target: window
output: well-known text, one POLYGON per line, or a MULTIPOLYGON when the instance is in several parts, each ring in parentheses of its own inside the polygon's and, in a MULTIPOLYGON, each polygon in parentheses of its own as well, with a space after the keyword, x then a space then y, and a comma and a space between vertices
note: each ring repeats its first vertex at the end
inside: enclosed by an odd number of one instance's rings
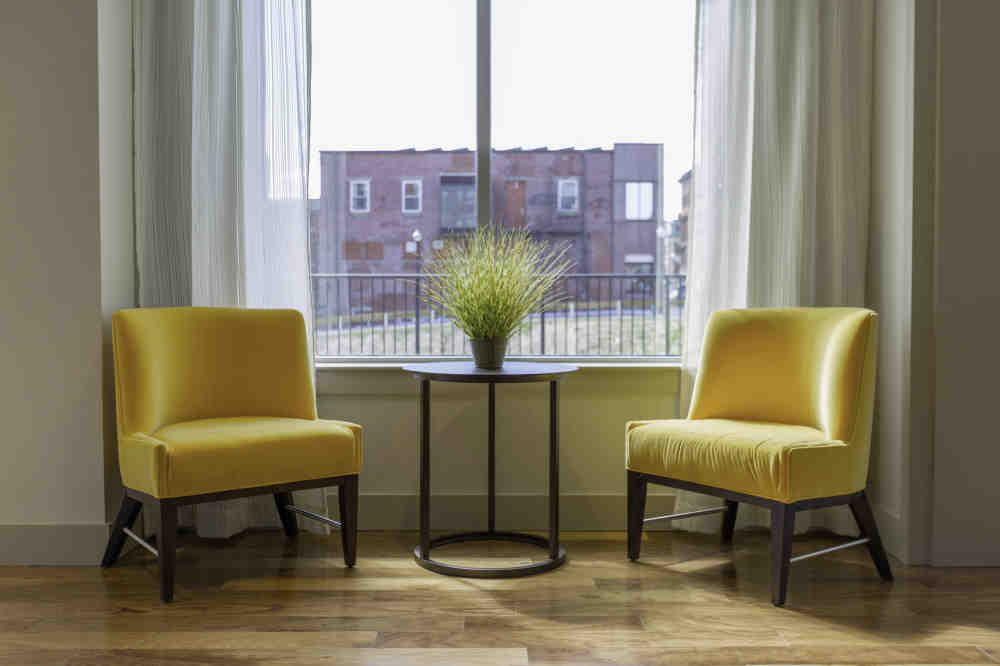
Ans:
POLYGON ((422 181, 418 179, 412 180, 402 180, 402 212, 414 214, 422 212, 422 181))
POLYGON ((654 184, 651 182, 627 182, 625 186, 626 204, 626 220, 651 220, 653 216, 654 206, 654 184))
POLYGON ((384 247, 382 243, 376 242, 368 242, 346 241, 344 244, 344 258, 350 260, 378 259, 382 259, 384 255, 384 247))
POLYGON ((557 207, 559 213, 568 214, 573 214, 578 212, 579 208, 579 187, 578 180, 574 178, 568 179, 559 179, 557 186, 557 207))
POLYGON ((427 282, 416 279, 441 249, 455 246, 482 223, 521 229, 542 243, 566 247, 575 270, 560 286, 560 300, 544 313, 532 312, 507 349, 510 357, 593 357, 661 360, 679 354, 684 301, 683 246, 658 231, 665 210, 674 218, 683 210, 683 175, 691 170, 696 0, 618 0, 612 4, 564 0, 372 0, 345 2, 312 0, 310 221, 315 351, 321 361, 470 356, 468 341, 440 312, 418 299, 427 282), (400 62, 422 75, 400 77, 400 62), (566 30, 567 7, 572 9, 572 30, 566 30), (343 95, 343 81, 350 80, 350 95, 343 95))
POLYGON ((441 229, 448 231, 457 231, 475 229, 477 225, 476 220, 476 198, 475 175, 441 175, 441 229))
POLYGON ((370 193, 371 183, 369 179, 356 179, 350 181, 350 213, 366 213, 370 212, 370 193))

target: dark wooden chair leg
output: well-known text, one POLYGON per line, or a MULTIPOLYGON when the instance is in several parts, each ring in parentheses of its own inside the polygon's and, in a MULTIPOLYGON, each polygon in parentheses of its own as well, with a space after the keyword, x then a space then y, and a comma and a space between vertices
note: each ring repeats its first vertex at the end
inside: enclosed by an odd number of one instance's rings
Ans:
POLYGON ((627 548, 628 558, 633 561, 639 559, 647 493, 647 481, 637 473, 629 470, 627 474, 627 548))
POLYGON ((341 528, 341 532, 344 562, 346 566, 351 567, 355 566, 358 523, 359 489, 357 474, 346 478, 339 487, 338 494, 341 528))
POLYGON ((739 505, 737 501, 729 500, 725 500, 726 510, 723 515, 722 526, 722 544, 727 545, 732 543, 739 505))
POLYGON ((279 516, 286 536, 291 537, 297 536, 298 532, 297 518, 294 512, 288 510, 284 507, 295 504, 291 492, 280 492, 273 495, 279 516))
POLYGON ((161 588, 161 599, 165 604, 173 601, 174 585, 174 579, 176 564, 176 547, 178 520, 178 509, 177 505, 161 501, 159 505, 160 515, 160 531, 157 541, 157 548, 159 557, 161 588))
POLYGON ((113 524, 106 549, 100 565, 104 568, 111 567, 118 560, 126 539, 125 528, 132 528, 142 509, 142 503, 124 494, 121 504, 120 509, 113 524))
POLYGON ((850 503, 850 508, 859 527, 862 537, 867 537, 869 541, 867 545, 872 559, 882 579, 886 581, 892 581, 893 577, 888 558, 879 533, 870 504, 864 491, 861 491, 850 503))
POLYGON ((795 510, 788 505, 780 504, 771 509, 771 580, 772 602, 776 607, 785 605, 790 569, 790 562, 794 529, 795 510))

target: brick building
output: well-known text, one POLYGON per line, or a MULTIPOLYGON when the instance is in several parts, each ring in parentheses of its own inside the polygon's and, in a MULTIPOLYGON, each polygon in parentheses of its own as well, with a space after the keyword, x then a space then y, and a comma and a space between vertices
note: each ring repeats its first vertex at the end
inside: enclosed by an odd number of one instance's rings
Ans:
MULTIPOLYGON (((475 152, 468 150, 405 150, 391 151, 321 151, 321 198, 312 215, 312 268, 314 273, 412 273, 420 271, 421 260, 447 239, 476 227, 475 152), (414 230, 420 230, 421 244, 412 242, 414 230)), ((504 225, 527 228, 536 238, 569 243, 577 273, 654 273, 657 220, 662 219, 662 145, 625 143, 607 149, 514 149, 493 151, 491 177, 493 220, 504 225)))

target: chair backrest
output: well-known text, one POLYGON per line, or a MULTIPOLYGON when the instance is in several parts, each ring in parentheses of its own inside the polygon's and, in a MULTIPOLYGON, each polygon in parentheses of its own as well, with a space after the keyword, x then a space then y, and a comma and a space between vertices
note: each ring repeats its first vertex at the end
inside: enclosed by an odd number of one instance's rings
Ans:
POLYGON ((123 310, 113 315, 113 334, 117 420, 119 434, 152 433, 167 424, 206 418, 245 416, 273 416, 316 419, 315 395, 304 320, 300 312, 292 310, 180 307, 123 310))
POLYGON ((757 309, 723 310, 713 313, 708 325, 689 415, 691 419, 724 418, 809 426, 824 431, 828 438, 869 446, 874 395, 877 334, 877 315, 874 311, 858 308, 761 308, 757 309))

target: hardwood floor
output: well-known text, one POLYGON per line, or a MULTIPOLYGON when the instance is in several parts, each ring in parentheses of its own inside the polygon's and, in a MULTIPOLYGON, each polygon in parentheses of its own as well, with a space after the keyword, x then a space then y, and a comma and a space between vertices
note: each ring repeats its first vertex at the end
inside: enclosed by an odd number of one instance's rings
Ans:
MULTIPOLYGON (((325 538, 302 532, 294 542, 275 531, 250 533, 227 541, 206 541, 184 533, 179 540, 176 599, 170 606, 159 603, 156 559, 140 548, 129 552, 113 569, 0 567, 0 664, 390 664, 544 665, 593 664, 649 664, 1000 663, 1000 569, 932 569, 895 566, 896 582, 881 583, 865 549, 851 549, 793 565, 787 607, 775 609, 770 602, 767 534, 737 531, 732 549, 722 549, 718 537, 674 532, 647 533, 638 564, 625 559, 625 533, 565 534, 570 562, 557 571, 518 580, 477 580, 444 577, 422 570, 410 559, 416 533, 360 533, 357 568, 344 569, 338 533, 325 538)), ((441 547, 434 555, 475 566, 523 561, 543 554, 527 545, 478 543, 441 547)), ((840 542, 836 537, 811 536, 795 540, 796 554, 840 542)))

